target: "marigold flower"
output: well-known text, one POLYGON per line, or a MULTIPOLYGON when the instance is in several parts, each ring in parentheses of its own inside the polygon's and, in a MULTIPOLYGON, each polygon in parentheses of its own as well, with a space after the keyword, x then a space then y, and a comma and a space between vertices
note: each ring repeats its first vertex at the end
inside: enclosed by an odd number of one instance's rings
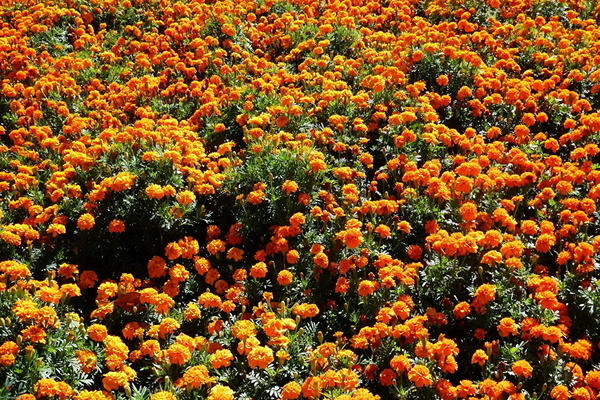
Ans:
POLYGON ((182 377, 182 384, 189 388, 194 389, 207 384, 215 382, 215 378, 210 376, 207 368, 203 365, 197 365, 191 367, 185 371, 182 377))
POLYGON ((286 194, 290 194, 295 192, 297 191, 299 187, 297 183, 295 181, 287 180, 282 184, 282 189, 286 194))
POLYGON ((240 340, 246 340, 247 338, 255 336, 257 332, 256 328, 253 322, 248 320, 240 320, 235 322, 231 328, 231 332, 234 337, 240 340))
POLYGON ((519 326, 516 323, 512 318, 502 318, 499 323, 497 327, 498 333, 499 331, 500 336, 504 337, 508 337, 508 336, 517 334, 519 326))
POLYGON ((518 360, 513 363, 511 368, 514 374, 515 373, 518 377, 525 378, 530 378, 532 375, 533 369, 531 365, 525 360, 518 360))
POLYGON ((412 367, 408 372, 408 379, 415 384, 416 387, 421 387, 428 386, 432 385, 433 381, 432 377, 428 368, 424 365, 419 364, 412 367))
POLYGON ((196 197, 193 192, 189 191, 183 191, 179 193, 178 193, 176 197, 177 202, 182 205, 186 206, 195 202, 196 201, 196 197))
POLYGON ((297 399, 300 395, 302 391, 302 387, 299 383, 295 382, 288 382, 282 387, 281 396, 282 400, 293 400, 297 399))
POLYGON ((554 400, 567 400, 571 398, 568 387, 567 387, 563 385, 556 385, 550 392, 550 397, 554 400))
POLYGON ((292 311, 293 315, 298 315, 302 318, 310 318, 314 317, 319 313, 319 309, 315 304, 303 303, 304 304, 300 304, 293 306, 292 311))
POLYGON ((19 351, 19 347, 16 343, 11 341, 8 341, 3 343, 0 347, 0 366, 8 366, 13 364, 16 360, 16 356, 19 351))
POLYGON ((358 294, 361 296, 367 296, 375 292, 378 288, 378 283, 374 281, 368 280, 364 280, 359 283, 358 290, 358 294))
POLYGON ((55 380, 51 378, 45 378, 37 381, 34 386, 34 390, 37 398, 44 397, 51 397, 56 396, 60 399, 66 399, 70 397, 74 394, 74 390, 65 382, 55 380))
POLYGON ((108 230, 109 232, 114 233, 121 233, 125 231, 125 224, 122 220, 118 219, 114 219, 109 223, 108 230))
POLYGON ((277 278, 277 282, 281 285, 288 285, 292 283, 294 276, 292 272, 288 270, 283 270, 278 273, 277 278))
POLYGON ((129 379, 128 375, 124 372, 120 371, 110 371, 103 376, 102 382, 103 386, 107 391, 111 391, 120 389, 121 387, 125 387, 129 385, 129 379))
POLYGON ((185 364, 191 357, 191 353, 189 349, 185 346, 179 343, 173 343, 167 350, 167 355, 169 360, 172 364, 181 365, 185 364))
POLYGON ((161 200, 165 195, 163 189, 160 185, 156 184, 150 184, 145 190, 146 195, 150 198, 153 199, 161 200))
POLYGON ((233 354, 229 350, 225 349, 221 349, 216 351, 215 353, 211 354, 209 359, 212 367, 216 369, 223 367, 227 367, 230 366, 231 362, 234 358, 233 354))
POLYGON ((257 346, 251 350, 247 355, 248 361, 248 365, 252 368, 257 368, 266 369, 270 363, 274 361, 274 354, 272 350, 268 347, 261 346, 257 346))
POLYGON ((266 277, 268 270, 267 271, 267 266, 264 262, 260 262, 253 265, 250 270, 250 276, 257 279, 266 277))
POLYGON ((161 391, 154 394, 150 397, 150 400, 177 400, 175 396, 170 392, 165 391, 161 391))
POLYGON ((485 351, 481 349, 477 349, 474 353, 471 359, 471 363, 473 364, 477 364, 481 366, 483 366, 487 361, 489 357, 485 351))
POLYGON ((93 324, 88 327, 87 331, 88 335, 92 340, 100 342, 104 340, 107 337, 108 333, 106 326, 98 324, 93 324))
POLYGON ((219 384, 212 387, 208 396, 208 400, 234 400, 234 391, 227 386, 221 385, 219 384))

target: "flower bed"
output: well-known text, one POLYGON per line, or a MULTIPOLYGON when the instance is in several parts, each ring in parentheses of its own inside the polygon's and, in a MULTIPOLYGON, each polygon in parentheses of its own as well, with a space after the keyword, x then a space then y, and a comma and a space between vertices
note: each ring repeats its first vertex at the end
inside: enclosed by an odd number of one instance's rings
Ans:
POLYGON ((600 196, 600 7, 592 0, 437 0, 343 1, 3 0, 0 15, 0 399, 147 400, 396 399, 594 399, 600 395, 600 307, 599 274, 600 230, 597 207, 600 196))

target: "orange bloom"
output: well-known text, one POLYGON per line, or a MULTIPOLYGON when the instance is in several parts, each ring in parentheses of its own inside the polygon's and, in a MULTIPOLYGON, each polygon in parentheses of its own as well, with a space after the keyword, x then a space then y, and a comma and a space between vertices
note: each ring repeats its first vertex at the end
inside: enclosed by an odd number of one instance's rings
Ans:
POLYGON ((95 224, 95 220, 93 216, 91 214, 87 213, 85 214, 84 214, 78 218, 77 225, 80 230, 89 230, 93 228, 95 224))
POLYGON ((293 193, 297 191, 299 187, 297 183, 295 181, 287 180, 283 183, 282 188, 282 189, 286 194, 290 194, 293 193))
POLYGON ((516 335, 518 332, 519 325, 511 318, 504 318, 502 319, 501 319, 497 327, 498 333, 499 331, 500 336, 505 337, 507 337, 511 335, 516 335))
POLYGON ((173 343, 167 350, 167 355, 169 360, 172 364, 181 365, 185 364, 191 357, 191 353, 189 349, 185 346, 179 343, 173 343))
POLYGON ((55 380, 51 378, 39 379, 34 386, 34 390, 37 398, 44 397, 51 397, 56 396, 60 399, 66 399, 74 395, 73 389, 65 382, 55 380))
POLYGON ((183 191, 179 193, 178 193, 176 197, 177 202, 180 204, 185 206, 191 204, 196 201, 196 197, 193 192, 189 191, 183 191))
POLYGON ((282 388, 281 395, 282 400, 293 400, 297 399, 300 395, 302 391, 302 387, 299 383, 295 382, 292 382, 294 381, 286 383, 282 388))
POLYGON ((274 353, 269 347, 257 346, 252 349, 247 355, 248 361, 248 365, 252 368, 257 368, 266 369, 269 364, 274 361, 274 353))
POLYGON ((3 343, 0 347, 0 366, 8 366, 13 364, 16 360, 16 356, 19 351, 19 347, 16 343, 11 341, 8 341, 3 343))
POLYGON ((98 324, 93 324, 88 327, 87 331, 88 335, 92 340, 100 342, 104 340, 107 336, 108 335, 106 326, 98 324))
POLYGON ((485 351, 481 349, 477 349, 474 353, 471 359, 471 363, 474 364, 478 364, 482 366, 486 363, 489 357, 485 351))
POLYGON ((260 262, 253 265, 250 270, 250 276, 257 279, 266 277, 268 270, 267 271, 267 266, 264 262, 260 262))
POLYGON ((335 236, 339 239, 349 248, 355 248, 361 245, 363 241, 363 238, 361 230, 357 228, 351 228, 340 232, 335 236))
POLYGON ((231 361, 234 359, 233 355, 230 350, 225 349, 221 349, 210 355, 210 362, 212 367, 216 369, 223 367, 227 367, 231 365, 231 361))
POLYGON ((550 391, 550 395, 553 400, 567 400, 571 398, 568 387, 567 387, 563 385, 557 385, 550 391))
POLYGON ((531 365, 525 360, 519 360, 513 363, 511 368, 513 372, 516 375, 521 378, 530 378, 532 375, 533 369, 531 365))
POLYGON ((378 289, 379 285, 377 282, 369 280, 364 280, 359 283, 358 290, 358 294, 361 296, 367 296, 373 293, 378 289))
POLYGON ((183 374, 181 383, 187 387, 194 389, 207 384, 214 382, 215 378, 209 376, 209 372, 205 365, 197 365, 191 367, 183 374))
POLYGON ((240 320, 235 322, 231 328, 231 332, 234 337, 240 340, 246 340, 247 338, 255 336, 257 332, 256 328, 253 322, 248 320, 240 320))
POLYGON ((433 381, 432 377, 428 368, 424 365, 419 364, 412 367, 408 372, 408 379, 415 384, 416 387, 421 387, 428 386, 432 385, 433 381))
POLYGON ((319 309, 315 304, 311 304, 303 303, 304 304, 299 304, 295 305, 292 309, 292 313, 296 315, 298 315, 302 318, 311 318, 315 316, 319 313, 319 309))
POLYGON ((114 233, 120 233, 124 232, 125 228, 125 224, 122 220, 118 219, 113 219, 109 224, 108 228, 109 232, 114 233))
POLYGON ((281 285, 288 285, 292 283, 294 277, 293 273, 288 270, 283 270, 278 273, 277 278, 277 282, 281 285))

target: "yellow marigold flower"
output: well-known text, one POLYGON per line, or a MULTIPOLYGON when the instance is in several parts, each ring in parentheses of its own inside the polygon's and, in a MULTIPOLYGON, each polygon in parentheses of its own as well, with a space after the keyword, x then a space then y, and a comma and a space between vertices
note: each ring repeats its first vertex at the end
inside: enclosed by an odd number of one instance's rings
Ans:
POLYGON ((211 388, 208 398, 208 400, 234 400, 234 391, 230 388, 226 386, 219 384, 211 388))
POLYGON ((175 396, 171 393, 166 391, 161 391, 154 394, 150 397, 150 400, 177 400, 175 396))

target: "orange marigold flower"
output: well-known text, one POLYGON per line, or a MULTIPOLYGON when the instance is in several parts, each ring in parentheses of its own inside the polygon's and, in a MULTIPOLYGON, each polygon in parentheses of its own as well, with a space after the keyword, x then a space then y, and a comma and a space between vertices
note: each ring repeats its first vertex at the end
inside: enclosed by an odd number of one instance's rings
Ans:
POLYGON ((328 256, 325 253, 321 252, 317 252, 313 258, 313 262, 318 266, 324 269, 326 269, 329 265, 329 260, 328 256))
POLYGON ((60 399, 66 399, 74 395, 74 390, 65 382, 55 380, 51 378, 39 379, 34 386, 34 390, 37 398, 44 397, 51 397, 56 396, 60 399))
POLYGON ((319 312, 319 308, 314 304, 307 303, 303 303, 301 304, 293 305, 292 312, 294 315, 298 315, 302 318, 311 318, 316 316, 319 312))
POLYGON ((224 252, 226 248, 226 244, 227 243, 222 240, 218 239, 214 239, 209 242, 206 247, 207 251, 211 254, 215 255, 218 253, 224 252))
POLYGON ((536 241, 535 246, 536 250, 543 253, 548 252, 556 243, 556 238, 553 234, 549 233, 545 233, 540 235, 536 241))
POLYGON ((302 391, 302 387, 299 383, 295 382, 288 382, 282 387, 281 396, 282 400, 293 400, 297 399, 300 395, 302 391))
POLYGON ((189 388, 194 389, 207 384, 214 382, 215 378, 209 376, 209 372, 205 365, 197 365, 191 367, 183 374, 182 379, 182 384, 189 388))
POLYGON ((257 331, 255 326, 253 322, 248 320, 240 320, 235 322, 231 328, 231 332, 234 337, 240 340, 245 340, 256 335, 257 331))
POLYGON ((499 323, 497 327, 498 333, 499 331, 500 336, 505 337, 507 337, 511 335, 516 335, 518 332, 519 325, 511 318, 506 317, 508 318, 502 318, 499 323))
POLYGON ((483 264, 492 265, 501 262, 503 258, 501 253, 500 252, 495 250, 492 250, 487 252, 482 256, 481 263, 483 264))
POLYGON ((261 190, 255 190, 253 191, 252 191, 248 194, 247 199, 249 203, 255 205, 259 204, 264 201, 266 197, 265 192, 261 190))
POLYGON ((477 349, 474 353, 471 359, 471 363, 473 364, 477 364, 481 366, 483 366, 487 361, 489 357, 485 351, 481 349, 477 349))
POLYGON ((162 187, 160 185, 156 184, 150 184, 145 190, 146 195, 150 198, 159 200, 163 198, 165 194, 162 187))
POLYGON ((397 376, 395 372, 391 369, 387 368, 383 370, 382 370, 379 377, 380 383, 384 386, 390 386, 394 384, 396 380, 397 376))
POLYGON ((250 272, 250 276, 257 279, 266 277, 268 271, 267 266, 264 262, 258 262, 251 267, 250 272))
POLYGON ((196 197, 193 192, 189 191, 183 191, 179 193, 178 193, 176 197, 177 202, 180 204, 185 206, 191 204, 196 201, 196 197))
POLYGON ((222 367, 226 367, 230 366, 231 362, 234 358, 230 350, 224 349, 221 349, 212 354, 211 353, 209 360, 213 368, 217 369, 222 367))
POLYGON ((11 341, 8 341, 3 343, 0 347, 0 366, 8 366, 13 364, 16 360, 16 356, 19 351, 19 347, 16 343, 11 341))
POLYGON ((358 294, 361 296, 367 296, 373 293, 378 289, 379 285, 377 282, 369 280, 364 280, 359 283, 358 290, 358 294))
POLYGON ((511 368, 513 372, 516 375, 521 378, 530 378, 532 375, 533 369, 531 365, 525 360, 518 360, 513 363, 511 368))
POLYGON ((554 400, 567 400, 571 398, 568 387, 567 387, 563 385, 556 385, 550 392, 550 397, 554 400))
POLYGON ((97 275, 94 271, 90 270, 85 270, 80 274, 79 278, 78 285, 81 289, 85 289, 92 288, 98 280, 98 276, 97 275))
POLYGON ((292 272, 288 270, 283 270, 278 273, 277 278, 277 282, 281 285, 288 285, 292 283, 294 276, 292 272))
POLYGON ((248 365, 252 368, 257 368, 266 369, 269 364, 274 361, 274 354, 272 350, 268 347, 264 346, 257 346, 252 349, 247 355, 248 361, 248 365))
POLYGON ((158 329, 160 338, 165 338, 166 336, 171 334, 178 330, 180 327, 180 323, 176 320, 172 318, 164 318, 160 323, 158 329))
POLYGON ((85 213, 78 218, 77 225, 80 230, 89 230, 93 228, 95 224, 95 220, 93 216, 89 213, 85 213))
POLYGON ((167 355, 170 363, 178 365, 182 365, 186 363, 191 358, 191 354, 190 350, 186 346, 179 343, 173 343, 167 350, 167 355))
POLYGON ((432 377, 428 368, 424 365, 419 364, 411 368, 408 372, 408 377, 410 381, 414 383, 416 387, 421 387, 428 386, 432 385, 433 381, 432 377))
POLYGON ((475 203, 469 202, 464 204, 460 207, 459 212, 464 221, 473 221, 476 219, 477 215, 477 206, 475 203))
POLYGON ((286 194, 290 194, 295 192, 297 191, 299 187, 297 183, 294 181, 290 180, 286 180, 282 185, 282 189, 286 194))
POLYGON ((480 174, 482 169, 478 162, 472 161, 468 161, 470 162, 465 162, 459 165, 455 170, 459 175, 476 177, 480 174))
POLYGON ((340 232, 335 236, 339 239, 349 248, 355 248, 359 246, 363 243, 363 236, 361 230, 357 228, 351 228, 340 232))
POLYGON ((98 324, 93 324, 88 327, 87 332, 88 335, 92 340, 100 342, 104 340, 107 336, 108 334, 106 326, 98 324))
POLYGON ((105 390, 110 391, 117 390, 121 388, 121 387, 125 387, 129 385, 129 379, 128 375, 124 372, 120 371, 110 371, 103 376, 102 382, 105 390))
POLYGON ((118 219, 113 219, 109 224, 108 228, 109 232, 114 233, 120 233, 124 232, 125 228, 125 224, 122 220, 118 219))
POLYGON ((495 298, 496 294, 496 286, 489 284, 483 284, 477 288, 474 294, 474 299, 472 305, 477 308, 480 308, 495 298))

